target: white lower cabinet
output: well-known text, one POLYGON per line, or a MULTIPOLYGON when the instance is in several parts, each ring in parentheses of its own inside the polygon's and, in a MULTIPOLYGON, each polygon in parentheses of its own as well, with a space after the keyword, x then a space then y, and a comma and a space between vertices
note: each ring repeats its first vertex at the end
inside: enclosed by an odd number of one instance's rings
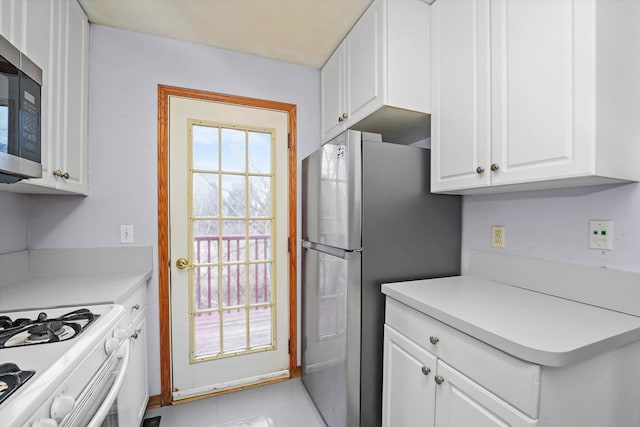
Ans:
POLYGON ((448 365, 391 327, 385 325, 384 345, 383 420, 383 427, 401 426, 406 427, 448 427, 537 426, 537 421, 531 419, 481 386, 448 365))
POLYGON ((439 359, 437 370, 435 425, 439 427, 487 427, 510 426, 516 427, 525 426, 537 426, 538 422, 530 419, 511 406, 439 359))
POLYGON ((143 313, 140 321, 134 325, 134 331, 131 337, 131 356, 128 386, 131 392, 131 425, 134 426, 140 425, 146 409, 149 396, 148 387, 147 369, 146 334, 146 326, 145 317, 143 313))
POLYGON ((383 396, 383 426, 387 427, 398 426, 422 426, 427 427, 434 426, 434 420, 435 384, 433 379, 436 374, 436 358, 431 354, 392 328, 385 326, 384 335, 383 396))
POLYGON ((146 285, 142 285, 123 303, 127 316, 127 331, 130 341, 130 358, 128 370, 125 379, 126 394, 125 401, 118 403, 122 424, 126 426, 140 426, 145 412, 149 397, 148 386, 146 336, 146 300, 147 296, 146 285))
MULTIPOLYGON (((640 400, 640 367, 640 340, 617 348, 604 343, 600 354, 561 366, 548 366, 525 361, 465 333, 388 296, 386 300, 384 336, 383 393, 383 427, 491 427, 495 426, 584 427, 638 427, 640 423, 640 411, 637 404, 640 400)), ((522 328, 533 330, 537 325, 522 324, 522 328)), ((540 341, 546 340, 546 334, 541 330, 540 341)), ((470 330, 482 330, 473 325, 470 330)))

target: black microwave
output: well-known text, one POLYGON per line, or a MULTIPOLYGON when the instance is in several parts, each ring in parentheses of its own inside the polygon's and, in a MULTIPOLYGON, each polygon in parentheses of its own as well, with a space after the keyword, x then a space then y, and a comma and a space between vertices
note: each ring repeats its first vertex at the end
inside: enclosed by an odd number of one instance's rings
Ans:
POLYGON ((42 177, 41 156, 41 98, 42 70, 26 56, 0 35, 0 183, 13 183, 25 178, 38 178, 42 177))

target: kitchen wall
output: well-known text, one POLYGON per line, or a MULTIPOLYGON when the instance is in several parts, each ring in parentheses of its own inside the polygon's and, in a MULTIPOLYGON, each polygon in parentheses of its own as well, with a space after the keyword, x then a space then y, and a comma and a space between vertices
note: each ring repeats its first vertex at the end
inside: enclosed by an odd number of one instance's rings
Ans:
MULTIPOLYGON (((29 200, 29 235, 28 244, 30 248, 108 247, 120 245, 120 224, 134 224, 135 245, 154 245, 154 262, 157 261, 157 84, 170 85, 297 104, 298 153, 301 158, 320 145, 320 108, 319 71, 315 69, 204 46, 124 31, 108 27, 91 25, 89 131, 89 177, 90 193, 89 197, 61 196, 32 196, 29 200)), ((149 289, 147 318, 148 332, 149 387, 151 396, 160 393, 158 297, 157 265, 149 289)), ((11 221, 21 224, 25 208, 21 209, 11 221)), ((19 196, 8 195, 6 200, 24 202, 19 196)), ((2 241, 7 228, 0 217, 2 241)))
MULTIPOLYGON (((319 74, 317 70, 242 54, 94 25, 91 29, 89 155, 90 197, 23 195, 0 193, 0 253, 34 248, 119 246, 119 224, 134 224, 136 245, 152 245, 157 256, 156 186, 157 102, 157 84, 180 86, 293 103, 298 105, 298 153, 300 159, 319 145, 319 74)), ((463 197, 463 271, 467 271, 470 249, 479 249, 560 261, 640 272, 640 184, 618 185, 463 197), (614 248, 611 252, 587 249, 587 227, 589 219, 612 219, 614 223, 614 248), (506 226, 506 249, 491 249, 490 244, 490 225, 506 226)), ((156 395, 160 392, 157 293, 157 266, 149 288, 148 334, 150 393, 156 395)))
POLYGON ((463 197, 463 271, 468 272, 469 250, 479 249, 565 262, 640 272, 640 183, 612 186, 602 186, 463 197), (613 219, 613 250, 607 251, 588 249, 588 223, 590 219, 613 219), (491 225, 505 225, 505 249, 492 249, 490 243, 491 225))
POLYGON ((0 254, 24 250, 27 248, 27 210, 28 196, 26 195, 0 192, 0 254))

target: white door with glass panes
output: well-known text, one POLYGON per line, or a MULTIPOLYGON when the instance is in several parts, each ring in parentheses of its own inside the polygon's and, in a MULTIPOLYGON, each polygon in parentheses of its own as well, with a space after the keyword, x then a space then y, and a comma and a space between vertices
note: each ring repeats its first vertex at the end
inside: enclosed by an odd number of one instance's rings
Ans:
POLYGON ((283 377, 289 377, 288 266, 287 242, 288 222, 288 166, 287 159, 288 115, 284 112, 182 97, 172 96, 169 102, 169 117, 171 297, 171 331, 173 399, 177 400, 283 377))

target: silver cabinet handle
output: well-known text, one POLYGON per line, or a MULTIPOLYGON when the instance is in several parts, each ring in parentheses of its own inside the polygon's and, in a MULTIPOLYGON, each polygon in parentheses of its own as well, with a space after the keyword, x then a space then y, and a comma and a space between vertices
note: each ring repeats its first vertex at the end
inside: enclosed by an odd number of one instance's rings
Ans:
POLYGON ((430 336, 429 339, 430 343, 434 345, 435 345, 439 342, 439 338, 436 336, 430 336))
POLYGON ((476 169, 476 173, 479 174, 481 174, 485 172, 485 169, 483 167, 479 166, 476 169))
POLYGON ((498 171, 500 167, 499 166, 497 163, 492 163, 490 169, 494 172, 498 171))
POLYGON ((421 370, 423 374, 423 375, 427 376, 431 371, 431 369, 425 366, 422 366, 421 370))
POLYGON ((445 381, 444 377, 438 375, 434 377, 434 382, 435 380, 436 384, 440 385, 445 381))

